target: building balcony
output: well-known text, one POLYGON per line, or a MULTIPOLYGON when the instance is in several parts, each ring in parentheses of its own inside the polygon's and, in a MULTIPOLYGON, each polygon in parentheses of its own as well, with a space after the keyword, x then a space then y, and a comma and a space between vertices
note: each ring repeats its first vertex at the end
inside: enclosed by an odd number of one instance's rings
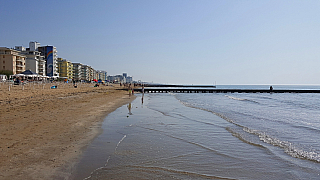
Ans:
POLYGON ((0 54, 12 54, 11 51, 0 51, 0 54))
POLYGON ((16 71, 18 72, 19 70, 20 73, 26 70, 22 67, 16 67, 16 71))
POLYGON ((17 57, 16 61, 18 62, 22 62, 26 60, 22 59, 18 59, 17 57))

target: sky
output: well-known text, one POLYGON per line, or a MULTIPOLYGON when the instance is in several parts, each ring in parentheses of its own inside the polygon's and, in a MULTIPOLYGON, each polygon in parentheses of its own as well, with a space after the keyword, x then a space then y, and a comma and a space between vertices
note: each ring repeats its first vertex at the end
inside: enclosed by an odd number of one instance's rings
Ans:
POLYGON ((264 84, 270 85, 281 84, 320 84, 320 0, 266 0, 262 1, 252 0, 114 0, 97 0, 93 1, 81 0, 74 1, 68 0, 43 1, 21 0, 0 1, 0 47, 29 46, 29 41, 36 41, 44 45, 52 45, 56 47, 58 52, 58 57, 92 66, 95 70, 105 70, 110 75, 121 74, 125 72, 135 80, 158 83, 183 84, 264 84))

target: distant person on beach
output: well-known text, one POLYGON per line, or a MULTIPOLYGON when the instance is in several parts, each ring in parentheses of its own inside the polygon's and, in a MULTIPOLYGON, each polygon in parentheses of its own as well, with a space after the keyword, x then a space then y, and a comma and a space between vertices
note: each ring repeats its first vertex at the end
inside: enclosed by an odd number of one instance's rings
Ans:
POLYGON ((142 85, 142 91, 141 89, 142 94, 142 98, 141 101, 142 99, 142 103, 143 105, 144 92, 144 85, 142 85))
POLYGON ((270 85, 270 91, 274 90, 273 89, 272 85, 271 87, 270 85))
POLYGON ((128 88, 129 96, 131 96, 132 90, 131 85, 129 85, 128 88))

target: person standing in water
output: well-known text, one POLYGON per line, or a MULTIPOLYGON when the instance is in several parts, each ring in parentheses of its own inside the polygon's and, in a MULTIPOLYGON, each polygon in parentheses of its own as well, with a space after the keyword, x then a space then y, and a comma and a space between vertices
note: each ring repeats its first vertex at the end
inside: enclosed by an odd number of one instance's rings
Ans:
POLYGON ((144 92, 144 85, 142 85, 142 91, 141 89, 142 94, 142 98, 141 101, 142 99, 142 103, 143 105, 144 92))

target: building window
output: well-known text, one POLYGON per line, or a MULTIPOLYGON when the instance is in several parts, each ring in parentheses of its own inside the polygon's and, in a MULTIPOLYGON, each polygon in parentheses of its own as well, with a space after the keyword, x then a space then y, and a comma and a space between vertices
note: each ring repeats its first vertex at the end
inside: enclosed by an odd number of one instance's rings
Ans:
POLYGON ((5 66, 3 66, 3 69, 5 69, 5 66))
POLYGON ((5 64, 5 61, 2 62, 5 64))
POLYGON ((5 58, 5 55, 3 55, 3 58, 5 58))

